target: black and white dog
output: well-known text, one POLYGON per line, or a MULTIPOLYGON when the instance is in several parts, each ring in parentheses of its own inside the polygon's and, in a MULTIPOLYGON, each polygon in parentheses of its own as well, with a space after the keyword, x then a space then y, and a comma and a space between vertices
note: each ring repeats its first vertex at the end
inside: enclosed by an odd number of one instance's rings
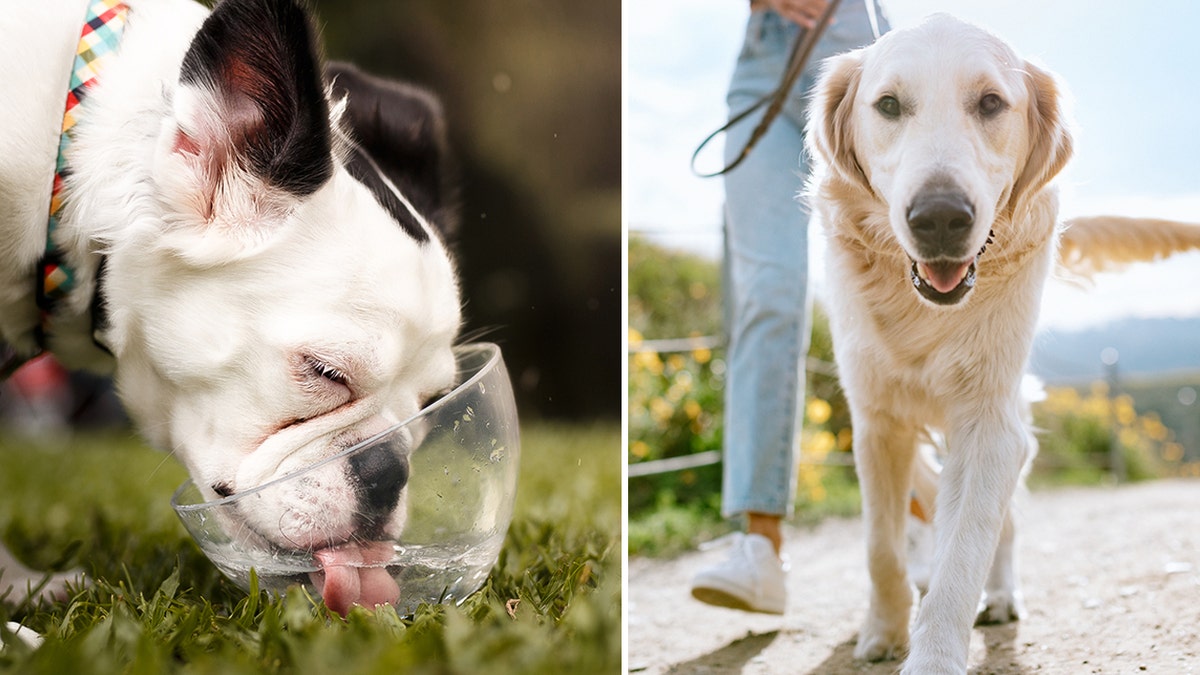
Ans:
MULTIPOLYGON (((58 0, 48 3, 17 3, 0 15, 0 293, 0 338, 18 358, 49 350, 68 367, 113 370, 120 396, 138 428, 153 445, 174 452, 208 499, 231 495, 336 453, 413 414, 456 379, 452 347, 461 323, 459 286, 442 236, 450 218, 442 181, 444 138, 438 103, 421 90, 372 78, 342 64, 321 65, 311 20, 294 0, 225 0, 210 11, 188 0, 97 0, 58 0), (59 214, 48 243, 48 219, 72 65, 87 12, 119 11, 120 41, 73 113, 72 138, 63 158, 59 214), (70 291, 52 303, 41 277, 48 260, 74 274, 70 291)), ((320 477, 324 488, 286 506, 307 510, 279 531, 280 503, 246 515, 248 526, 280 546, 317 549, 342 544, 365 508, 363 465, 395 473, 400 458, 330 468, 320 477)), ((1 587, 23 591, 31 575, 0 548, 1 587)), ((403 498, 386 501, 380 535, 395 534, 404 524, 403 498)))

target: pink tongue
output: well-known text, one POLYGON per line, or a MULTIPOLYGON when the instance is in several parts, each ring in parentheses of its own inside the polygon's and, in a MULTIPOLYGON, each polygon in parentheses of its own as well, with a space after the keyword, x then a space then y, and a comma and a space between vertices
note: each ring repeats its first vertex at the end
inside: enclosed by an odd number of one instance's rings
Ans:
POLYGON ((323 570, 309 574, 311 579, 318 588, 327 607, 341 615, 347 615, 352 606, 356 604, 368 607, 396 603, 400 596, 399 586, 388 572, 385 565, 392 555, 391 545, 386 542, 371 542, 364 544, 349 543, 340 546, 316 551, 313 556, 323 570))
POLYGON ((968 273, 972 261, 968 261, 960 263, 939 262, 935 263, 919 263, 920 269, 926 281, 936 290, 940 293, 947 293, 954 290, 963 280, 968 273))

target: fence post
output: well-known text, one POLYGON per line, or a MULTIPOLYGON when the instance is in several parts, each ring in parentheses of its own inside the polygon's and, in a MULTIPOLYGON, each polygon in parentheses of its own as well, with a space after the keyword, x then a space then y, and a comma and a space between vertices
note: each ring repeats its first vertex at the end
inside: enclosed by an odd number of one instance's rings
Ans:
POLYGON ((1116 413, 1119 381, 1118 374, 1119 351, 1113 347, 1108 347, 1101 351, 1101 360, 1105 367, 1106 378, 1108 386, 1109 408, 1112 417, 1110 427, 1110 468, 1114 478, 1117 483, 1125 482, 1127 478, 1125 463, 1120 441, 1119 424, 1116 413))

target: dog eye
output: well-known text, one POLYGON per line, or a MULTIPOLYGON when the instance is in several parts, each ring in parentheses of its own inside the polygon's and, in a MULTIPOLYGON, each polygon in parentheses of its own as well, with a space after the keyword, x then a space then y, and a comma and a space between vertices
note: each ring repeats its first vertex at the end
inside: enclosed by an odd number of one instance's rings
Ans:
POLYGON ((340 370, 328 364, 313 357, 309 356, 305 360, 311 372, 318 376, 338 385, 347 386, 349 382, 349 376, 340 370))
POLYGON ((889 95, 885 95, 876 102, 874 107, 885 117, 892 119, 898 118, 902 112, 900 102, 893 96, 889 95))
POLYGON ((1006 104, 1000 96, 994 93, 990 93, 983 96, 978 103, 978 109, 981 115, 988 117, 994 116, 1005 108, 1006 104))

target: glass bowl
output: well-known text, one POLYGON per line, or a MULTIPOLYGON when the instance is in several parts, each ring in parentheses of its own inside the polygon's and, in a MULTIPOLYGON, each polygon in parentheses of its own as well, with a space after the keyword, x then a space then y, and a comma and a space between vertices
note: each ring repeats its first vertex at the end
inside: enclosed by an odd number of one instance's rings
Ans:
POLYGON ((497 345, 482 343, 455 348, 461 384, 413 417, 326 460, 263 485, 226 498, 208 502, 189 479, 173 495, 171 505, 206 556, 235 584, 249 591, 250 570, 255 569, 260 587, 277 595, 299 583, 343 616, 354 605, 392 604, 401 615, 411 615, 419 603, 459 603, 482 585, 497 559, 511 519, 516 490, 519 458, 519 430, 511 384, 497 345), (372 484, 371 490, 401 494, 396 507, 407 511, 399 535, 381 536, 377 527, 370 533, 354 534, 343 544, 322 549, 289 550, 249 534, 244 513, 290 489, 314 483, 315 473, 334 462, 378 462, 392 452, 407 456, 407 469, 379 473, 394 486, 372 484))

